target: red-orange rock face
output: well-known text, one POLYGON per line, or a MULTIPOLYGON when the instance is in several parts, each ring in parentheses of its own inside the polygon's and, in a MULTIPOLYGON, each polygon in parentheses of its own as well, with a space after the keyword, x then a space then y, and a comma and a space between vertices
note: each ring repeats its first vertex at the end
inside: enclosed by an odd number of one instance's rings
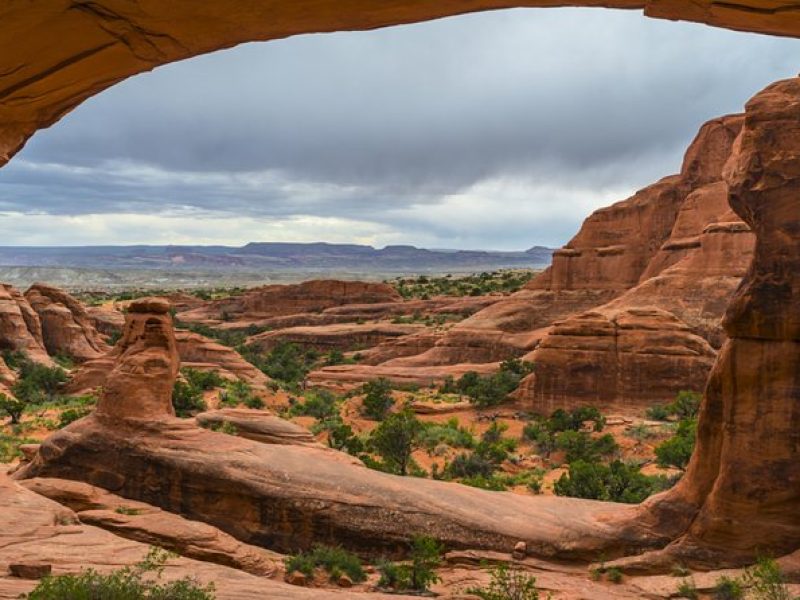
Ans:
POLYGON ((272 285, 251 289, 240 295, 211 302, 198 308, 181 313, 181 321, 191 322, 244 320, 255 321, 277 316, 319 312, 335 306, 392 302, 401 302, 402 298, 394 288, 388 284, 353 281, 325 280, 314 280, 298 284, 288 285, 272 285))
POLYGON ((51 366, 52 362, 44 347, 41 324, 37 314, 20 292, 8 284, 0 284, 0 348, 24 352, 30 359, 51 366))
POLYGON ((182 330, 175 331, 176 345, 182 366, 197 369, 214 371, 224 377, 232 380, 239 379, 251 385, 263 387, 269 382, 269 378, 261 371, 243 359, 241 355, 230 347, 218 343, 202 335, 182 330))
POLYGON ((97 358, 110 349, 94 326, 93 321, 82 304, 69 294, 53 286, 37 283, 25 292, 25 298, 38 315, 41 325, 44 346, 50 355, 65 355, 81 361, 97 358))
POLYGON ((143 298, 131 303, 128 309, 128 316, 122 337, 115 348, 116 358, 113 368, 104 381, 102 394, 96 411, 97 415, 119 419, 137 419, 148 420, 174 416, 171 395, 180 364, 169 312, 170 306, 166 300, 155 298, 143 298))

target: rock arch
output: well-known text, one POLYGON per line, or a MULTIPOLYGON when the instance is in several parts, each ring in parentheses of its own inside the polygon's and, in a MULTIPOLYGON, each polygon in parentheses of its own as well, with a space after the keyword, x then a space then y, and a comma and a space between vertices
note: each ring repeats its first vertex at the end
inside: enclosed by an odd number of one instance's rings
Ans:
MULTIPOLYGON (((631 518, 630 510, 617 522, 620 542, 636 547, 634 540, 644 528, 652 532, 640 547, 675 540, 649 561, 684 557, 696 564, 716 565, 746 561, 758 550, 789 552, 800 547, 800 312, 800 78, 775 83, 749 102, 735 157, 726 173, 732 207, 757 235, 755 259, 727 315, 725 325, 729 338, 712 372, 700 420, 698 449, 682 482, 673 490, 648 502, 631 518)), ((36 130, 50 125, 88 97, 132 75, 166 63, 247 41, 275 39, 301 33, 370 28, 430 19, 459 13, 517 6, 601 6, 642 10, 649 16, 697 21, 719 26, 780 35, 800 36, 800 5, 772 0, 744 0, 734 3, 709 0, 508 1, 502 0, 389 0, 378 3, 320 0, 245 0, 197 4, 186 0, 164 3, 157 0, 58 0, 31 8, 29 1, 13 0, 0 7, 0 165, 10 159, 36 130)), ((174 342, 167 336, 157 358, 161 359, 162 389, 173 376, 174 342)), ((47 471, 47 462, 69 457, 65 435, 30 470, 47 471)), ((136 370, 139 348, 134 343, 118 366, 124 379, 136 370)), ((122 401, 123 410, 105 402, 106 416, 123 419, 137 416, 137 406, 122 401)), ((160 406, 162 394, 154 392, 151 405, 160 406)))

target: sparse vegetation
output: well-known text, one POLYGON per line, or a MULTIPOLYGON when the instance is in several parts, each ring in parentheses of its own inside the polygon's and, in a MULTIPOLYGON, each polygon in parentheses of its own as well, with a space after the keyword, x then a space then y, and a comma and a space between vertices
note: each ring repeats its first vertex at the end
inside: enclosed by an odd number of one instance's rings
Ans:
POLYGON ((484 272, 479 274, 459 277, 450 275, 439 277, 421 275, 417 277, 409 277, 399 278, 389 281, 405 299, 413 298, 426 299, 439 295, 458 296, 479 296, 491 293, 511 293, 519 290, 531 279, 535 272, 530 270, 501 270, 490 272, 484 272))
POLYGON ((440 580, 435 570, 440 566, 443 547, 434 538, 427 536, 417 536, 413 538, 410 553, 410 561, 403 563, 396 563, 385 561, 377 565, 381 576, 377 586, 399 592, 426 592, 431 585, 440 580))
POLYGON ((414 464, 412 452, 420 446, 420 436, 423 430, 423 425, 410 410, 405 409, 399 412, 390 415, 371 433, 369 441, 369 448, 381 457, 381 462, 375 466, 394 474, 407 475, 414 464))
POLYGON ((206 404, 202 397, 202 391, 191 384, 180 380, 176 380, 173 387, 172 396, 172 403, 177 416, 185 418, 207 409, 206 404))
POLYGON ((488 586, 468 588, 468 593, 477 596, 483 600, 538 600, 540 596, 536 584, 536 578, 526 574, 518 568, 501 565, 491 570, 491 580, 488 586))
POLYGON ((362 411, 365 416, 371 419, 380 421, 384 419, 394 403, 391 384, 386 378, 380 378, 367 382, 362 386, 360 391, 364 396, 362 403, 362 411))
POLYGON ((254 393, 251 387, 246 382, 239 380, 229 382, 225 382, 222 390, 220 394, 220 404, 224 406, 236 407, 243 403, 247 408, 258 409, 265 407, 262 399, 254 393))
POLYGON ((663 442, 655 448, 655 451, 658 463, 661 467, 673 466, 680 469, 685 469, 690 459, 694 449, 695 444, 697 423, 694 418, 688 418, 679 422, 675 435, 671 438, 663 442))
POLYGON ((288 557, 285 561, 286 572, 299 571, 308 577, 313 578, 315 570, 319 568, 327 572, 331 580, 335 580, 344 574, 357 584, 367 579, 360 558, 340 547, 333 547, 317 544, 311 550, 288 557))
POLYGON ((510 393, 516 389, 522 379, 533 371, 534 367, 532 363, 522 361, 518 359, 509 359, 502 363, 498 372, 483 377, 475 371, 470 371, 461 376, 457 381, 452 378, 448 378, 440 389, 440 393, 453 393, 465 395, 477 406, 481 408, 495 406, 505 401, 510 393))
POLYGON ((310 416, 320 420, 328 419, 339 416, 339 406, 342 400, 329 390, 321 389, 307 391, 302 402, 295 401, 289 408, 288 413, 291 416, 310 416))
POLYGON ((160 582, 165 563, 173 555, 159 548, 151 548, 150 552, 143 561, 132 567, 125 567, 104 575, 92 569, 83 570, 78 574, 69 574, 45 577, 38 584, 34 590, 22 597, 28 600, 212 600, 215 598, 213 583, 204 587, 193 579, 188 577, 168 582, 160 582))
POLYGON ((607 465, 579 460, 569 464, 569 472, 564 474, 554 483, 554 490, 557 495, 628 503, 639 503, 654 493, 668 488, 671 483, 666 477, 649 477, 642 474, 636 466, 616 460, 607 465))

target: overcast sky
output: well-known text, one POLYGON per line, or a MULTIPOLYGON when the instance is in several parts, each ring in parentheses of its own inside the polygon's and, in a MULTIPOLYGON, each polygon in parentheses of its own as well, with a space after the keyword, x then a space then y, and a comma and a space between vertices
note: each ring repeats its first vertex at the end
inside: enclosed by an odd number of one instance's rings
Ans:
POLYGON ((741 110, 745 101, 768 83, 800 71, 800 41, 731 32, 698 25, 645 19, 635 12, 582 9, 528 9, 484 13, 383 30, 306 36, 239 47, 160 68, 128 80, 88 101, 47 131, 39 132, 10 164, 0 170, 0 237, 3 245, 67 245, 152 243, 242 244, 251 241, 319 241, 385 244, 409 243, 427 247, 521 249, 536 245, 560 246, 573 235, 586 215, 679 168, 683 151, 705 119, 741 110))

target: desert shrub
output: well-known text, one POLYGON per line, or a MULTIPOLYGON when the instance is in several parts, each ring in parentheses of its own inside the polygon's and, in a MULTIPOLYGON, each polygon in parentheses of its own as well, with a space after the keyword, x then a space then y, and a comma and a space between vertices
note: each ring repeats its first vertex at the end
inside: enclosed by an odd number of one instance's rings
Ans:
POLYGON ((672 466, 682 469, 686 468, 693 452, 695 444, 697 423, 695 419, 684 419, 679 424, 675 434, 673 437, 663 442, 655 448, 655 452, 658 464, 663 467, 672 466))
POLYGON ((394 404, 394 400, 392 396, 392 390, 390 382, 384 378, 380 378, 368 382, 363 385, 360 390, 364 397, 362 404, 362 411, 365 416, 374 420, 382 420, 394 404))
POLYGON ((677 597, 686 599, 691 600, 699 600, 699 594, 695 584, 693 580, 689 579, 685 579, 680 583, 676 592, 677 597))
POLYGON ((248 351, 245 357, 252 363, 273 379, 292 386, 302 382, 319 356, 315 350, 303 351, 300 347, 290 342, 284 341, 277 344, 265 357, 248 351))
POLYGON ((286 572, 298 571, 309 577, 313 577, 315 569, 322 568, 330 575, 331 579, 337 579, 343 574, 347 575, 352 581, 358 583, 367 579, 360 560, 355 554, 351 553, 340 547, 332 547, 318 544, 313 546, 311 550, 288 557, 285 561, 286 572))
POLYGON ((646 410, 646 417, 649 419, 659 421, 663 421, 667 420, 670 415, 669 409, 667 405, 659 404, 652 406, 646 410))
POLYGON ((200 390, 205 391, 220 387, 226 382, 220 377, 218 373, 211 371, 204 371, 191 368, 184 368, 180 371, 189 384, 200 390))
POLYGON ((744 589, 741 583, 738 579, 722 576, 716 582, 713 592, 713 596, 714 600, 740 600, 744 598, 744 589))
POLYGON ((679 420, 692 419, 697 417, 702 400, 702 394, 695 392, 694 391, 679 391, 673 403, 655 405, 646 410, 646 417, 653 420, 666 420, 671 416, 676 416, 679 420))
POLYGON ((619 450, 619 446, 610 434, 606 434, 598 438, 592 438, 588 433, 581 431, 567 430, 556 434, 555 443, 556 448, 566 451, 566 461, 570 463, 580 460, 587 462, 595 462, 599 461, 601 457, 613 454, 619 450))
POLYGON ((431 585, 440 580, 435 571, 440 565, 443 548, 434 538, 427 536, 415 536, 412 541, 409 562, 400 564, 388 562, 379 563, 378 568, 381 576, 377 586, 398 591, 410 591, 423 592, 428 590, 431 585))
POLYGON ((654 493, 665 489, 668 484, 665 478, 644 476, 637 467, 616 460, 607 465, 579 460, 569 464, 569 472, 564 474, 554 483, 554 490, 557 495, 628 503, 638 503, 654 493))
POLYGON ((236 406, 243 404, 249 408, 258 409, 263 408, 264 404, 262 399, 253 393, 252 389, 246 382, 239 380, 231 382, 224 382, 224 388, 220 395, 220 404, 227 406, 236 406))
POLYGON ((746 569, 743 578, 744 585, 749 589, 748 598, 755 600, 795 600, 786 585, 786 579, 779 566, 775 560, 767 557, 762 557, 757 560, 756 564, 746 569))
POLYGON ((302 402, 294 403, 289 410, 289 414, 293 416, 310 416, 320 420, 334 417, 339 415, 339 408, 340 398, 328 390, 322 389, 315 389, 306 393, 302 402))
POLYGON ((458 419, 454 417, 443 424, 437 423, 425 423, 422 431, 419 437, 420 445, 430 451, 442 444, 455 448, 472 448, 477 444, 474 435, 468 430, 460 425, 458 419))
POLYGON ((497 467, 495 463, 476 453, 473 452, 456 455, 453 459, 447 466, 445 470, 446 474, 450 477, 465 478, 469 478, 473 479, 479 477, 486 479, 492 476, 497 467))
POLYGON ((83 407, 81 408, 69 408, 61 412, 59 416, 58 428, 62 428, 88 415, 92 409, 88 407, 83 407))
POLYGON ((491 570, 491 580, 488 586, 469 588, 467 592, 485 600, 539 600, 539 592, 536 587, 536 578, 526 574, 517 568, 501 565, 491 570))
POLYGON ((186 382, 180 380, 176 380, 173 387, 172 396, 172 403, 177 416, 182 417, 188 417, 195 413, 206 410, 206 404, 202 397, 201 390, 186 382))
POLYGON ((490 375, 482 376, 474 371, 465 372, 458 381, 448 378, 440 388, 441 393, 457 393, 465 395, 478 407, 483 408, 497 405, 506 400, 509 394, 517 388, 520 382, 525 376, 533 371, 533 364, 515 359, 510 359, 501 363, 499 371, 490 375))
POLYGON ((34 590, 22 597, 28 600, 211 600, 215 599, 213 583, 203 587, 195 580, 189 577, 162 583, 160 579, 164 565, 170 554, 158 548, 152 548, 145 560, 134 566, 119 569, 107 574, 102 574, 92 569, 83 570, 78 574, 47 576, 40 581, 34 590))
POLYGON ((597 408, 589 406, 584 406, 569 412, 562 409, 558 409, 554 411, 544 424, 547 430, 553 433, 568 431, 577 431, 581 430, 585 422, 593 422, 593 431, 600 432, 605 426, 606 421, 597 408))
POLYGON ((28 403, 22 400, 0 393, 0 415, 7 415, 10 419, 11 424, 19 424, 20 419, 28 404, 28 403))
POLYGON ((680 391, 673 403, 669 405, 668 409, 671 414, 676 416, 680 419, 692 419, 697 417, 702 399, 702 394, 690 391, 680 391))
POLYGON ((19 448, 22 444, 37 443, 39 442, 37 440, 8 435, 0 432, 0 463, 8 463, 23 456, 19 448))
POLYGON ((400 475, 407 475, 413 463, 412 453, 420 444, 420 435, 423 429, 423 425, 410 410, 406 409, 390 415, 371 433, 369 443, 370 449, 379 455, 387 471, 400 475))
POLYGON ((312 431, 315 435, 323 431, 327 432, 329 447, 346 452, 354 456, 358 456, 365 450, 365 446, 363 442, 354 432, 351 426, 343 421, 340 415, 338 414, 319 421, 312 427, 312 431))
POLYGON ((608 580, 612 583, 618 584, 622 582, 623 578, 622 572, 619 568, 611 567, 606 570, 606 576, 608 580))
POLYGON ((27 404, 40 404, 53 401, 59 396, 59 389, 68 379, 67 373, 60 366, 50 367, 36 363, 25 358, 19 364, 18 379, 11 389, 14 396, 19 400, 27 404))

